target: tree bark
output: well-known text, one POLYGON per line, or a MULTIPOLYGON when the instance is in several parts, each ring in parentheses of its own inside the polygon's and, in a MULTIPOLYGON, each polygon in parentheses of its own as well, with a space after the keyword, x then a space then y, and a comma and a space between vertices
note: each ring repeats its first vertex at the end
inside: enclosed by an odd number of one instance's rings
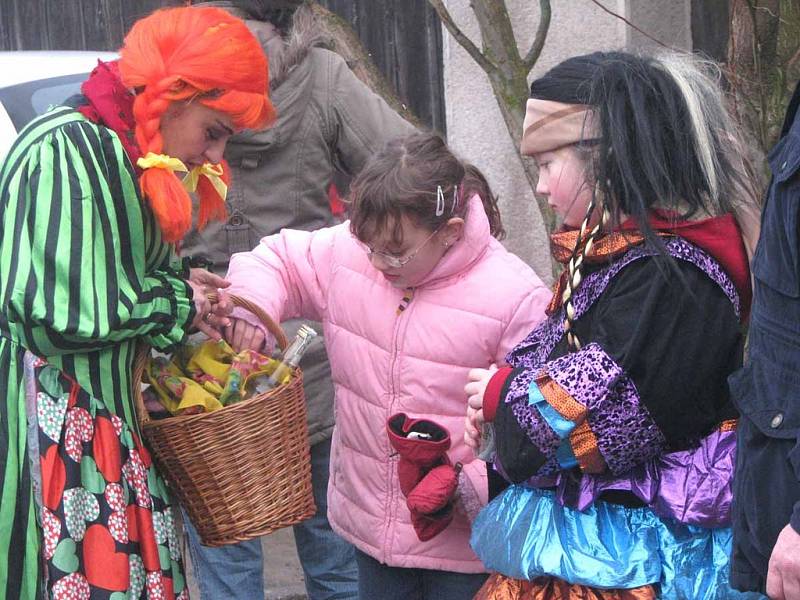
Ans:
MULTIPOLYGON (((470 5, 476 17, 480 31, 482 46, 482 51, 456 25, 442 0, 428 0, 439 16, 446 29, 486 73, 506 127, 515 147, 519 148, 523 132, 523 125, 529 91, 527 78, 543 48, 549 27, 551 12, 550 0, 539 0, 540 12, 540 22, 534 42, 523 58, 521 54, 513 30, 508 9, 504 0, 471 0, 470 5)), ((554 230, 556 222, 555 215, 545 199, 535 194, 538 174, 533 161, 526 159, 517 153, 527 180, 533 191, 542 220, 548 234, 554 230)), ((557 275, 562 266, 552 262, 553 276, 557 275)))
POLYGON ((391 108, 415 126, 419 128, 424 127, 420 120, 407 105, 399 99, 392 86, 378 69, 349 23, 339 16, 316 2, 311 2, 313 11, 330 42, 330 49, 341 55, 356 76, 375 92, 383 98, 391 108))
POLYGON ((727 57, 726 74, 729 80, 737 114, 746 131, 755 138, 761 152, 766 153, 777 140, 787 104, 800 72, 797 67, 800 54, 800 10, 793 0, 730 0, 729 10, 730 30, 727 57))

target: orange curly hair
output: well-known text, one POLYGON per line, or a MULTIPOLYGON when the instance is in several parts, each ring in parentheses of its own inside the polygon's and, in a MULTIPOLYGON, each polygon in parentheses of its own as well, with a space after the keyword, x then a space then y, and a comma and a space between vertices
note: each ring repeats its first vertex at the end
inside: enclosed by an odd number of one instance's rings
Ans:
MULTIPOLYGON (((195 98, 206 106, 230 115, 235 128, 262 128, 275 121, 275 110, 268 97, 268 63, 260 44, 243 22, 222 9, 211 7, 179 7, 159 10, 136 22, 124 40, 119 66, 124 84, 137 92, 133 108, 136 140, 143 155, 162 153, 163 141, 160 130, 161 118, 172 102, 195 98)), ((192 219, 191 200, 181 181, 173 172, 160 168, 145 169, 140 178, 140 190, 148 201, 167 241, 178 242, 190 230, 192 219)), ((225 219, 226 212, 223 200, 203 176, 197 190, 200 201, 198 227, 202 229, 210 218, 225 219)), ((228 167, 223 161, 223 180, 229 181, 228 167)))

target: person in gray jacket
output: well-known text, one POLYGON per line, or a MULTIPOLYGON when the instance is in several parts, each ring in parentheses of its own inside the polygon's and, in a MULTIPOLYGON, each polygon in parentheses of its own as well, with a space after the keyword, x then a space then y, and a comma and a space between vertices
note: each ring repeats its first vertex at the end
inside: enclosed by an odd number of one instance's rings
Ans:
MULTIPOLYGON (((228 222, 210 224, 201 232, 193 231, 184 241, 183 254, 200 263, 205 262, 218 274, 225 275, 231 254, 253 249, 261 238, 285 228, 312 230, 334 224, 328 192, 336 170, 351 176, 390 139, 414 130, 412 126, 389 107, 383 99, 359 80, 339 55, 319 46, 323 41, 311 8, 300 0, 235 0, 202 3, 219 6, 243 19, 260 40, 269 58, 270 95, 278 114, 277 122, 267 130, 238 134, 230 140, 224 153, 232 174, 232 183, 227 196, 228 222)), ((352 547, 331 531, 326 517, 329 451, 334 422, 332 381, 322 337, 302 359, 307 400, 314 495, 318 514, 293 528, 309 598, 315 600, 357 597, 357 573, 352 547)), ((193 527, 187 522, 189 553, 203 599, 251 600, 264 597, 261 539, 218 548, 203 547, 193 527)), ((296 321, 282 324, 291 340, 300 324, 296 321)))

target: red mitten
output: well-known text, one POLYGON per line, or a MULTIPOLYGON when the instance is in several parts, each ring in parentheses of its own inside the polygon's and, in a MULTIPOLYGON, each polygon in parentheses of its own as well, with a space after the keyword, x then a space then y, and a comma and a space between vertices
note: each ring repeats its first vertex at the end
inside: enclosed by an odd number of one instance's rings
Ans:
POLYGON ((432 421, 424 419, 411 419, 404 413, 399 413, 390 417, 387 421, 386 428, 389 441, 400 457, 398 464, 398 476, 402 493, 407 497, 411 491, 433 467, 449 462, 446 453, 450 446, 450 440, 449 431, 432 421))
POLYGON ((418 537, 422 541, 426 541, 436 536, 452 522, 454 515, 454 498, 458 484, 458 477, 461 470, 461 464, 457 463, 455 468, 448 463, 435 467, 424 476, 407 497, 407 503, 410 513, 412 524, 418 537))
POLYGON ((453 505, 449 505, 446 509, 432 515, 428 515, 414 511, 410 512, 412 525, 419 540, 424 542, 431 539, 440 533, 452 522, 454 515, 453 505))
POLYGON ((398 476, 402 493, 406 496, 412 524, 419 539, 424 542, 434 537, 449 525, 454 516, 453 501, 457 486, 461 465, 451 466, 447 453, 450 446, 449 432, 443 427, 432 421, 424 419, 409 419, 405 413, 398 413, 388 419, 386 428, 390 443, 400 456, 398 464, 398 476))
POLYGON ((429 515, 441 510, 451 503, 455 494, 458 484, 458 479, 462 464, 457 463, 455 467, 448 464, 441 465, 434 468, 424 476, 407 497, 407 504, 410 511, 429 515))

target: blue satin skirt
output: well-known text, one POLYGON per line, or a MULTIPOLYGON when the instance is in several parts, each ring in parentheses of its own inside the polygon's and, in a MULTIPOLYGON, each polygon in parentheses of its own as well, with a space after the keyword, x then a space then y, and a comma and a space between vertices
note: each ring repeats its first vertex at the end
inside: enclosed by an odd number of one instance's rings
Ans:
POLYGON ((543 576, 552 576, 572 583, 603 589, 628 589, 650 584, 658 584, 661 598, 683 598, 697 600, 759 598, 764 596, 737 592, 728 586, 731 528, 708 529, 659 518, 649 508, 629 508, 597 500, 583 512, 561 505, 550 491, 515 485, 508 488, 483 509, 473 524, 471 546, 488 569, 516 579, 530 580, 543 576))

